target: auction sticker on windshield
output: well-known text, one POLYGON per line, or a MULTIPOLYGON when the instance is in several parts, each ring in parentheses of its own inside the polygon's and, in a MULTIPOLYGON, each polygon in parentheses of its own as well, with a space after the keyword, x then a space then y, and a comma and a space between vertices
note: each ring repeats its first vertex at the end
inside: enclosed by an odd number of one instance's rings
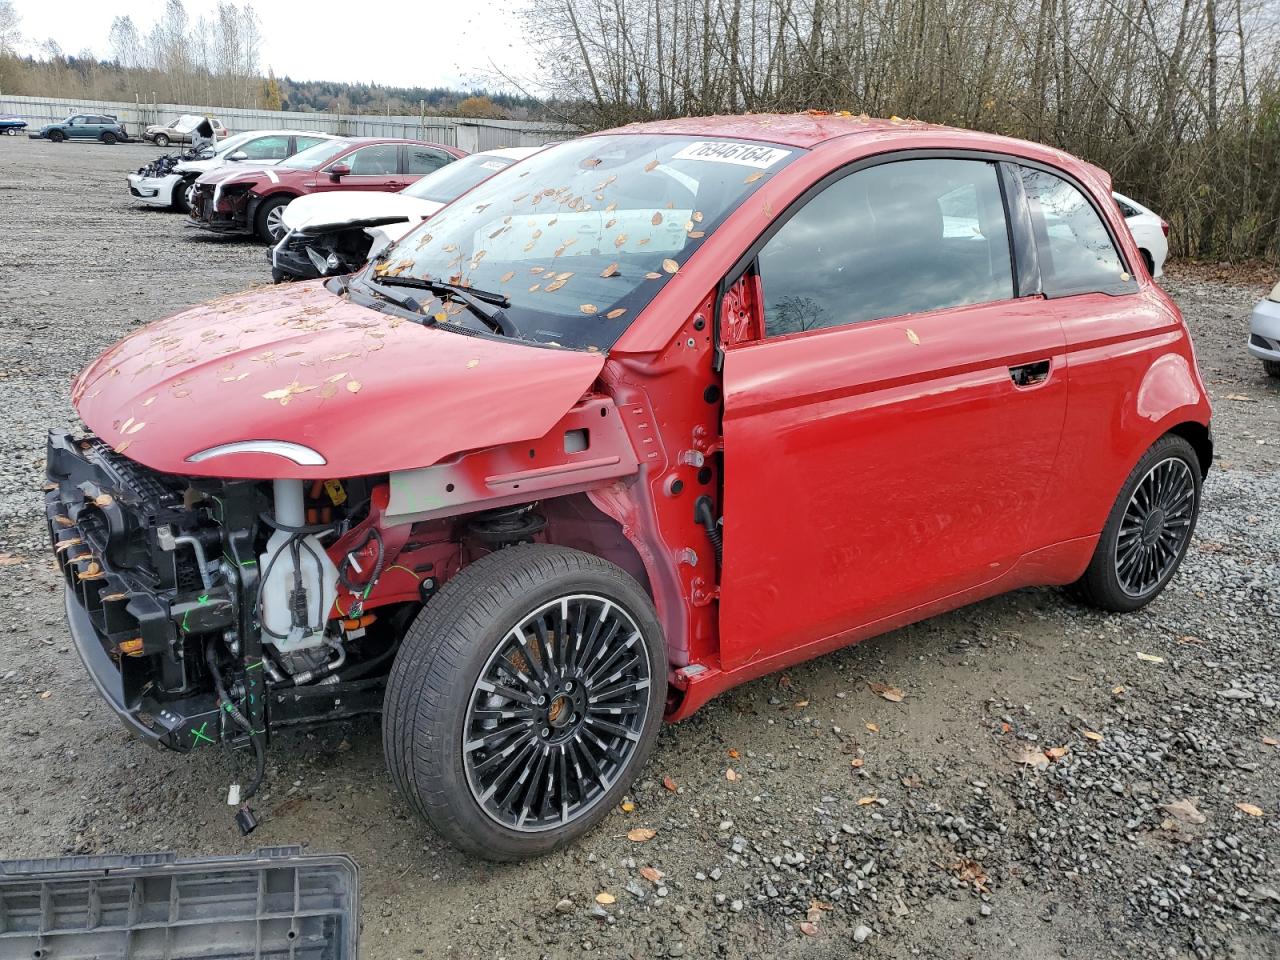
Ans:
POLYGON ((675 154, 673 159, 696 160, 729 163, 763 169, 767 169, 789 156, 791 151, 757 144, 719 141, 700 141, 688 145, 675 154))

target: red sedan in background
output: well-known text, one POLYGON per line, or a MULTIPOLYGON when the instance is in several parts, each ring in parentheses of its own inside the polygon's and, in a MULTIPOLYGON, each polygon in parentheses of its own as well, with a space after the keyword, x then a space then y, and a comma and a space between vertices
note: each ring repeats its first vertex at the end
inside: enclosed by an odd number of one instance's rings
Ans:
POLYGON ((473 855, 508 860, 546 852, 578 837, 615 807, 640 772, 663 719, 679 720, 733 685, 961 605, 1027 585, 1062 584, 1102 610, 1133 611, 1154 600, 1172 579, 1190 543, 1211 458, 1210 407, 1181 314, 1148 273, 1101 170, 1049 147, 971 131, 854 117, 757 115, 638 124, 552 146, 472 188, 354 275, 224 298, 133 333, 80 374, 71 397, 91 436, 50 435, 46 502, 74 640, 99 689, 138 736, 180 752, 217 740, 254 748, 256 791, 275 732, 381 710, 390 779, 445 837, 473 855))
POLYGON ((255 234, 267 243, 277 242, 285 232, 282 216, 284 208, 296 197, 314 193, 343 190, 396 192, 467 153, 453 147, 425 141, 383 138, 356 138, 328 141, 301 152, 273 167, 250 167, 236 166, 209 172, 196 181, 192 197, 189 224, 218 232, 255 234))

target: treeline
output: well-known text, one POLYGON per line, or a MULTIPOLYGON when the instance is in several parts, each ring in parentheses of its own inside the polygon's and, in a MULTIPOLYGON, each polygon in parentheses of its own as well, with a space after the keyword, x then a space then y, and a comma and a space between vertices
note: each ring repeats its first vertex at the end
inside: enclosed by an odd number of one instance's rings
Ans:
POLYGON ((20 20, 11 0, 0 0, 0 92, 22 95, 95 100, 151 101, 199 105, 345 113, 418 114, 423 105, 430 114, 516 119, 538 118, 538 103, 531 98, 501 93, 433 87, 398 87, 328 81, 296 81, 288 77, 277 78, 260 64, 262 39, 259 21, 252 4, 221 0, 192 19, 183 0, 167 0, 160 17, 152 24, 138 24, 129 15, 114 17, 108 38, 109 55, 102 59, 89 50, 68 54, 52 38, 41 43, 23 42, 20 20))
POLYGON ((1227 258, 1280 255, 1280 14, 1264 0, 605 0, 545 0, 527 17, 527 34, 538 51, 547 84, 562 103, 574 102, 568 118, 595 129, 640 119, 702 114, 823 109, 906 117, 996 132, 1048 143, 1089 159, 1112 172, 1116 186, 1162 213, 1173 224, 1172 243, 1175 253, 1227 258))

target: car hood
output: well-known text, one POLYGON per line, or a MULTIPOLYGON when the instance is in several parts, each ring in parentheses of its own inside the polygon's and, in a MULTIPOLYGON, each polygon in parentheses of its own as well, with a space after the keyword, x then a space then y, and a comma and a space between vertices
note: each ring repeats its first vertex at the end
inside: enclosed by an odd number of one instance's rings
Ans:
POLYGON ((284 223, 290 229, 331 225, 337 228, 351 222, 402 215, 414 222, 432 215, 442 204, 397 193, 385 193, 361 191, 334 191, 303 196, 293 201, 284 209, 284 223))
POLYGON ((156 471, 222 477, 318 479, 366 475, 426 466, 463 451, 541 437, 591 388, 605 361, 600 354, 551 349, 440 330, 355 305, 315 282, 225 297, 147 326, 116 344, 82 372, 73 385, 72 399, 85 425, 120 452, 156 471), (192 463, 187 458, 212 447, 254 440, 282 441, 307 447, 323 456, 325 464, 311 467, 270 453, 236 453, 192 463))

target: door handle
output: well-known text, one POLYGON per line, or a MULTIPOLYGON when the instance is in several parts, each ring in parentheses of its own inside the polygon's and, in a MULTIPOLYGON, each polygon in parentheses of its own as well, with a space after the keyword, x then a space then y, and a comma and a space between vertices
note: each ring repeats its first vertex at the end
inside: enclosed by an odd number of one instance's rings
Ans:
POLYGON ((1025 364, 1009 367, 1009 372, 1014 385, 1018 387, 1028 387, 1044 382, 1048 377, 1050 371, 1051 363, 1050 359, 1046 359, 1025 364))

